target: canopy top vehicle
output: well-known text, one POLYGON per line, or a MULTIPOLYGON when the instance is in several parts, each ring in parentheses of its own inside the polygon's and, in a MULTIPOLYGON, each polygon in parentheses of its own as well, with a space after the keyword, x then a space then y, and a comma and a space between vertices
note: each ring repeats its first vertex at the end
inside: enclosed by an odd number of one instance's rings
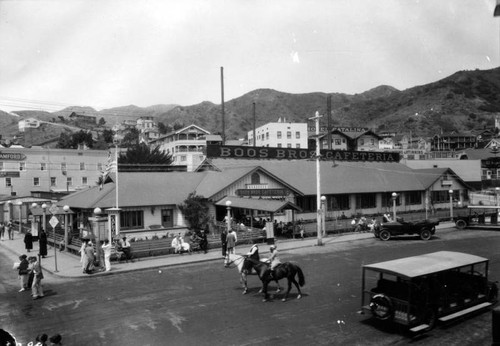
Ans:
POLYGON ((498 218, 500 210, 500 206, 471 205, 467 207, 467 211, 466 212, 456 216, 453 218, 457 228, 462 229, 469 228, 492 229, 500 229, 500 224, 498 218))
POLYGON ((407 326, 414 332, 426 331, 432 329, 438 321, 444 322, 472 312, 491 306, 497 299, 498 291, 496 284, 488 280, 489 260, 479 256, 464 253, 447 251, 437 252, 366 265, 362 269, 362 309, 371 311, 374 318, 381 320, 387 320, 407 326))

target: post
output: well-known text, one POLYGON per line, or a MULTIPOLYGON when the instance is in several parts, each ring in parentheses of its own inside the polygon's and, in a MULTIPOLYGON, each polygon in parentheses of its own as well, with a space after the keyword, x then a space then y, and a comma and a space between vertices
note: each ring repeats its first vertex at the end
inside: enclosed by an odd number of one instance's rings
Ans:
POLYGON ((224 84, 223 67, 220 68, 221 88, 221 108, 222 128, 222 144, 225 145, 226 138, 225 133, 225 118, 224 99, 224 84))
POLYGON ((453 221, 453 190, 450 189, 448 192, 449 192, 450 200, 450 220, 453 221))
POLYGON ((45 232, 47 231, 46 228, 46 212, 47 204, 44 203, 41 205, 42 209, 42 219, 43 217, 42 223, 42 227, 45 232))
POLYGON ((231 201, 227 200, 229 201, 226 201, 227 217, 227 232, 229 233, 231 230, 231 201))
POLYGON ((326 198, 325 196, 321 196, 321 202, 322 220, 322 228, 323 236, 326 236, 326 198))
POLYGON ((22 234, 22 207, 23 203, 20 201, 17 203, 19 207, 19 234, 22 234))
MULTIPOLYGON (((94 212, 94 216, 96 221, 95 224, 96 229, 97 227, 97 236, 94 232, 96 247, 96 256, 99 261, 100 261, 101 258, 100 253, 101 252, 100 245, 100 236, 99 221, 99 217, 102 211, 99 207, 96 207, 93 212, 94 212)), ((103 263, 99 263, 100 267, 102 264, 103 263)))
POLYGON ((316 193, 317 221, 317 245, 319 246, 323 245, 322 242, 322 238, 321 221, 322 223, 320 204, 321 204, 320 183, 320 153, 319 130, 319 120, 321 117, 317 111, 314 117, 308 119, 315 120, 315 126, 316 148, 316 181, 317 189, 316 193))
POLYGON ((396 221, 396 216, 397 218, 396 211, 396 200, 398 196, 399 195, 395 192, 392 193, 393 205, 393 221, 396 221))
POLYGON ((70 208, 67 204, 63 206, 64 216, 65 231, 65 235, 64 242, 65 246, 64 248, 65 252, 68 252, 68 212, 70 208))

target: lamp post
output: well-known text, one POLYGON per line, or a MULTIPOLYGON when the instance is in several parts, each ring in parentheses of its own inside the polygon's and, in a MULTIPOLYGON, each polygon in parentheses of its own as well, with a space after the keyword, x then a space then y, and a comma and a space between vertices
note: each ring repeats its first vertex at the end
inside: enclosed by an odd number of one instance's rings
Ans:
POLYGON ((96 207, 93 212, 94 213, 95 221, 96 219, 95 225, 97 229, 97 236, 94 232, 96 246, 95 253, 96 251, 96 256, 99 261, 100 266, 101 265, 101 261, 100 251, 101 253, 100 244, 100 238, 99 219, 99 215, 101 214, 102 210, 98 207, 96 207))
POLYGON ((321 204, 320 183, 320 152, 319 129, 319 120, 322 116, 317 111, 314 117, 309 118, 309 120, 315 120, 315 124, 316 154, 316 185, 317 189, 316 194, 317 219, 317 245, 319 246, 323 245, 322 242, 322 238, 321 221, 322 223, 320 204, 321 204))
POLYGON ((19 234, 22 234, 22 207, 23 203, 20 201, 16 203, 19 207, 19 234))
POLYGON ((324 237, 326 234, 326 198, 325 196, 321 196, 321 205, 322 223, 322 230, 324 237))
POLYGON ((396 202, 398 195, 396 192, 393 192, 391 196, 393 201, 393 221, 396 221, 396 202))
MULTIPOLYGON (((42 228, 46 233, 46 212, 47 204, 44 203, 41 205, 42 209, 42 228)), ((54 240, 55 242, 55 239, 54 240)))
POLYGON ((227 217, 227 232, 229 233, 231 229, 231 206, 232 202, 228 200, 225 204, 226 204, 227 214, 226 219, 227 217))
POLYGON ((451 189, 447 192, 449 192, 450 200, 450 220, 453 220, 453 190, 451 189))
POLYGON ((68 205, 64 205, 63 208, 64 214, 64 218, 65 236, 64 240, 65 244, 65 246, 64 248, 66 253, 68 250, 68 212, 70 208, 68 205))
POLYGON ((496 206, 499 206, 499 199, 500 187, 496 187, 495 189, 496 201, 496 206))

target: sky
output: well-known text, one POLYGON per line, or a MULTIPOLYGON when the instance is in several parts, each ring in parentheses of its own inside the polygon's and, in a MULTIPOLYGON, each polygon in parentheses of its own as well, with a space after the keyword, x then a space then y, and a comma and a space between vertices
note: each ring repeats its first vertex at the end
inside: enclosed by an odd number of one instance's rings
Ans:
POLYGON ((223 71, 225 102, 256 89, 267 88, 289 93, 361 93, 380 85, 389 85, 401 90, 437 81, 461 70, 490 69, 500 66, 500 17, 493 17, 495 0, 170 0, 35 0, 0 0, 0 109, 6 111, 30 109, 56 111, 72 105, 93 107, 97 110, 133 104, 142 107, 163 104, 193 105, 206 101, 221 104, 221 67, 223 71))

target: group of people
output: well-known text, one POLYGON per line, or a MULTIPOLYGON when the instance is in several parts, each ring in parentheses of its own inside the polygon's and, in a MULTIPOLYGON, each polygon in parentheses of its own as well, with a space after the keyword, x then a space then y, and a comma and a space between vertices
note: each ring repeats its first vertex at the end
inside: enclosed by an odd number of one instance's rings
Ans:
POLYGON ((221 233, 222 255, 223 258, 228 258, 229 254, 234 254, 237 241, 237 236, 236 232, 232 229, 228 232, 228 231, 224 229, 221 233))
POLYGON ((13 240, 14 238, 14 232, 13 227, 11 219, 10 221, 0 222, 0 238, 2 241, 5 240, 5 234, 7 234, 9 240, 13 240))
POLYGON ((44 296, 42 284, 42 279, 44 278, 42 269, 41 264, 39 260, 36 256, 28 256, 24 254, 19 257, 19 262, 15 264, 14 268, 18 270, 18 275, 20 283, 20 288, 19 292, 29 291, 31 288, 31 295, 34 300, 42 298, 44 296))
MULTIPOLYGON (((47 235, 44 229, 42 228, 38 236, 39 248, 39 253, 44 259, 47 255, 47 235)), ((33 248, 33 240, 34 238, 30 230, 28 230, 25 235, 24 238, 24 242, 26 251, 30 253, 33 248)))
POLYGON ((373 217, 369 222, 364 216, 359 218, 359 220, 358 221, 355 217, 351 222, 351 224, 354 232, 373 232, 375 227, 377 223, 377 222, 373 217))
POLYGON ((43 334, 38 335, 35 340, 37 342, 33 345, 36 346, 55 346, 62 345, 62 337, 60 334, 56 334, 50 337, 49 338, 47 334, 43 333, 43 334), (49 344, 46 343, 49 342, 49 344))

